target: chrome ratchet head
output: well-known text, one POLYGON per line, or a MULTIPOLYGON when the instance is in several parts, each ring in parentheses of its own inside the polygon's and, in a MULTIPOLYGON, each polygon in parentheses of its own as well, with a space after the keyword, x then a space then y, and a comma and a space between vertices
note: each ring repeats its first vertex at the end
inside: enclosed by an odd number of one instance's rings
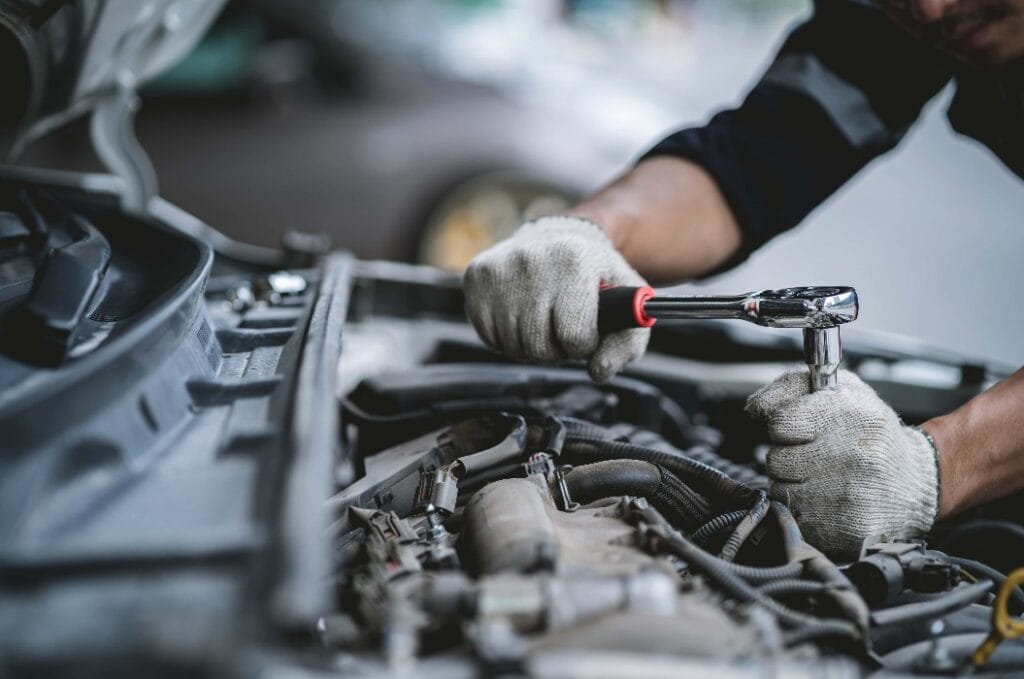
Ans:
POLYGON ((778 328, 803 328, 804 355, 809 369, 809 385, 812 392, 837 386, 838 371, 842 356, 841 340, 838 326, 855 320, 858 316, 859 304, 857 293, 853 288, 844 286, 830 287, 815 286, 763 291, 749 295, 744 306, 752 321, 760 325, 778 328))
POLYGON ((853 321, 857 318, 859 307, 857 292, 851 287, 843 286, 812 286, 759 291, 749 294, 744 302, 744 308, 749 320, 759 325, 778 328, 829 328, 853 321))

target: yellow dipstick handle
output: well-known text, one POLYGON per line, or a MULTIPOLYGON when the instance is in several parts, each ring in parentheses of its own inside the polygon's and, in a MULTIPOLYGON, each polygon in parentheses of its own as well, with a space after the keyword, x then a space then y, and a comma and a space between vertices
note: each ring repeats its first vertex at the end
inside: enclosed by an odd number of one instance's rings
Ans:
POLYGON ((1011 572, 1000 588, 993 606, 991 621, 992 630, 988 636, 974 652, 972 656, 973 662, 978 666, 984 665, 1001 642, 1007 639, 1016 639, 1024 636, 1024 621, 1010 615, 1008 611, 1008 603, 1013 590, 1024 582, 1024 568, 1019 568, 1011 572))

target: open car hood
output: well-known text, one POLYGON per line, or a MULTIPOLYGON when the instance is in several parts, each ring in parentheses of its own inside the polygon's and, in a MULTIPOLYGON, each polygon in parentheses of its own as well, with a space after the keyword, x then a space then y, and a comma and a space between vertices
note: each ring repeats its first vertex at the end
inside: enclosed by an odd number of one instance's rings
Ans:
POLYGON ((185 54, 204 33, 223 5, 225 0, 81 0, 77 2, 56 2, 45 0, 0 0, 0 63, 4 64, 0 77, 0 152, 9 159, 16 156, 32 141, 80 114, 99 109, 109 102, 131 103, 138 85, 159 73, 185 54))

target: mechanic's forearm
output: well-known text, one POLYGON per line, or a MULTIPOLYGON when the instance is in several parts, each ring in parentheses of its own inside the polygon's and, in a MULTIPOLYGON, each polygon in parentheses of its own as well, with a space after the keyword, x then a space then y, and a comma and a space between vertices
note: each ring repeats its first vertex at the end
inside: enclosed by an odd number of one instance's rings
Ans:
POLYGON ((617 180, 585 200, 569 212, 600 224, 616 247, 633 267, 652 283, 666 283, 692 278, 711 271, 735 253, 741 244, 741 233, 734 216, 713 179, 699 165, 675 157, 655 157, 643 161, 617 180))
POLYGON ((934 439, 939 451, 941 488, 939 517, 944 518, 975 505, 1007 495, 1024 487, 1024 368, 949 414, 928 421, 922 426, 934 439))

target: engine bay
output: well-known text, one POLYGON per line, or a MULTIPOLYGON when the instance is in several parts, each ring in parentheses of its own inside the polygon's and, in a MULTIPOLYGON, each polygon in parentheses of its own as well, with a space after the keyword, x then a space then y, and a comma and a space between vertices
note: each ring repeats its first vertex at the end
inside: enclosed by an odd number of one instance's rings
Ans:
MULTIPOLYGON (((168 275, 148 306, 113 317, 87 313, 90 341, 72 341, 65 357, 37 354, 38 343, 0 346, 7 382, 0 418, 7 440, 0 485, 0 595, 0 667, 11 676, 136 676, 158 670, 167 676, 438 676, 882 676, 1019 675, 1024 666, 1024 646, 1007 639, 980 665, 972 657, 998 621, 1015 620, 1024 610, 1024 592, 1006 577, 1024 558, 1019 496, 992 503, 938 525, 924 543, 898 543, 879 535, 853 563, 835 563, 805 541, 789 508, 769 496, 763 467, 768 434, 742 410, 748 394, 803 360, 799 335, 706 321, 657 332, 648 355, 621 377, 595 385, 580 366, 547 367, 507 361, 484 347, 465 320, 459 281, 431 269, 332 255, 291 270, 233 262, 186 234, 197 225, 171 206, 157 205, 159 220, 126 222, 133 233, 160 232, 169 252, 136 251, 120 236, 126 223, 110 201, 65 185, 51 194, 110 243, 113 262, 132 251, 135 275, 145 284, 150 255, 188 264, 168 275)), ((910 425, 957 406, 999 378, 997 371, 953 358, 852 340, 843 357, 910 425)))
MULTIPOLYGON (((717 389, 670 374, 671 358, 662 359, 662 381, 673 389, 674 398, 645 380, 624 377, 596 385, 580 370, 500 363, 467 343, 460 347, 457 329, 426 362, 378 369, 341 398, 345 445, 354 457, 353 481, 329 500, 339 612, 320 621, 323 643, 342 649, 361 672, 413 671, 418 677, 508 673, 530 676, 606 676, 733 672, 730 676, 760 676, 769 668, 786 676, 943 675, 965 672, 1015 673, 1024 659, 1019 646, 1004 643, 983 668, 972 665, 971 654, 990 631, 994 597, 1001 587, 1009 594, 1012 616, 1024 611, 1024 591, 1007 585, 1001 572, 963 553, 1011 564, 1020 545, 1012 538, 987 553, 965 536, 981 531, 1016 533, 992 508, 937 530, 927 543, 899 543, 879 535, 853 563, 836 564, 805 541, 789 508, 770 497, 762 466, 767 437, 742 415, 742 389, 725 381, 717 389)), ((401 356, 402 320, 349 325, 350 344, 378 345, 381 355, 401 356)), ((909 396, 920 405, 928 397, 924 391, 909 396)))

